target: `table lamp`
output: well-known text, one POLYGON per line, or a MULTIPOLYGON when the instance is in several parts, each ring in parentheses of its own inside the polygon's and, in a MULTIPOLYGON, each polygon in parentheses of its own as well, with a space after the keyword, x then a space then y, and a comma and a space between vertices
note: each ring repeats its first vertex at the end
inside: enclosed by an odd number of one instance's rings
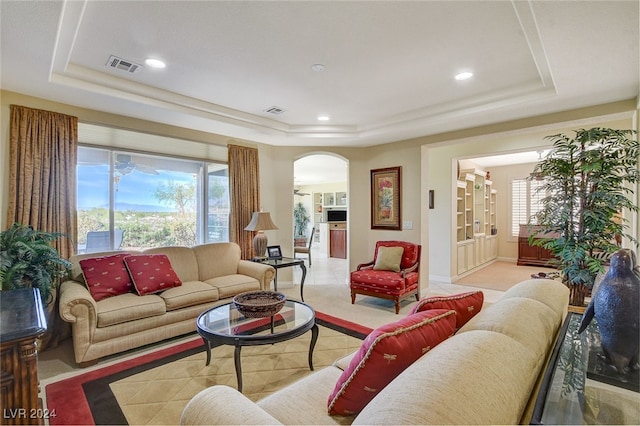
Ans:
POLYGON ((257 231, 257 232, 253 240, 254 252, 257 257, 264 257, 265 255, 268 243, 268 239, 263 230, 275 230, 279 228, 273 223, 269 212, 254 212, 251 221, 244 229, 248 231, 257 231))

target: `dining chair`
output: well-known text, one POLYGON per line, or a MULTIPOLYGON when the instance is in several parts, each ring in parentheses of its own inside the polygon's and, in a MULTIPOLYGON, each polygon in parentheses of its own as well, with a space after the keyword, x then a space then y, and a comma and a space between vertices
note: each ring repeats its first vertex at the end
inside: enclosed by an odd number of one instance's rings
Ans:
POLYGON ((294 247, 294 258, 297 258, 296 254, 306 254, 308 258, 309 266, 310 268, 312 264, 311 255, 311 249, 315 232, 315 227, 313 227, 311 231, 311 235, 310 236, 308 245, 305 247, 294 247))

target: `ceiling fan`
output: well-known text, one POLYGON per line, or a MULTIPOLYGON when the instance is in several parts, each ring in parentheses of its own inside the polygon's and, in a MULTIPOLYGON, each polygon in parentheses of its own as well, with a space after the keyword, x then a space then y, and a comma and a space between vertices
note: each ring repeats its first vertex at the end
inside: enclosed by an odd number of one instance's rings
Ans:
POLYGON ((300 192, 300 190, 298 189, 294 189, 293 192, 294 195, 300 196, 304 196, 311 195, 308 193, 300 192))
POLYGON ((121 175, 126 175, 130 173, 135 169, 139 170, 140 172, 149 174, 158 175, 159 173, 156 169, 150 166, 144 164, 136 163, 132 160, 132 156, 127 154, 117 154, 116 157, 115 168, 117 173, 121 175))

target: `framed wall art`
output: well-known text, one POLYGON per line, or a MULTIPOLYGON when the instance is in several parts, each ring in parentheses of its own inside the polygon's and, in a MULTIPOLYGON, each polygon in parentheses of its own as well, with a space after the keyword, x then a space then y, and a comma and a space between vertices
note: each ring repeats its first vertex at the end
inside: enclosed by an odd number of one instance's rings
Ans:
POLYGON ((371 229, 401 230, 401 166, 371 170, 371 229))

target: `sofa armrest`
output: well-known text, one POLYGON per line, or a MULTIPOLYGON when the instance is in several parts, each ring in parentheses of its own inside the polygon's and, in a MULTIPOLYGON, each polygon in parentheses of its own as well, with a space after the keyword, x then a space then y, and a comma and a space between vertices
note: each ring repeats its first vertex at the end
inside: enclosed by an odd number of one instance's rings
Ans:
POLYGON ((272 425, 281 423, 245 396, 231 387, 223 385, 215 385, 200 392, 192 398, 183 410, 180 421, 180 425, 272 425))
POLYGON ((81 364, 85 361, 85 357, 93 341, 93 337, 97 327, 97 304, 86 287, 80 282, 70 280, 62 283, 60 288, 59 311, 61 318, 65 321, 71 323, 72 331, 74 353, 76 362, 81 364))
POLYGON ((95 301, 86 287, 77 281, 70 280, 62 283, 60 289, 59 308, 60 316, 67 322, 74 323, 78 321, 79 315, 88 315, 89 323, 97 327, 97 306, 95 301), (80 311, 77 307, 81 307, 80 311))
POLYGON ((275 276, 275 269, 271 266, 257 262, 245 260, 240 260, 237 269, 238 274, 249 276, 257 279, 260 283, 260 288, 263 290, 269 290, 271 282, 275 276))

